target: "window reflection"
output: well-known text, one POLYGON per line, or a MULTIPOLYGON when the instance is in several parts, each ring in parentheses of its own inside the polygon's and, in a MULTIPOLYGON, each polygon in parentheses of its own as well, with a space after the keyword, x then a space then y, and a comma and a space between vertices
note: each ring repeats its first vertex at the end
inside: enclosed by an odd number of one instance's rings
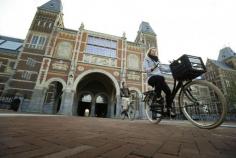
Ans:
POLYGON ((86 49, 86 53, 88 53, 96 55, 104 56, 112 58, 116 58, 116 52, 117 42, 112 40, 104 39, 96 37, 90 36, 88 36, 88 40, 86 49))

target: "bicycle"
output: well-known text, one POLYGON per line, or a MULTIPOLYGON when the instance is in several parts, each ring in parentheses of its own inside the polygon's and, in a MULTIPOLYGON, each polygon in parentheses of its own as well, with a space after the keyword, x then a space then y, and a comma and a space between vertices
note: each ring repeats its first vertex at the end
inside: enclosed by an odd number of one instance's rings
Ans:
POLYGON ((121 113, 121 119, 124 120, 125 118, 126 117, 131 120, 131 121, 135 119, 136 111, 136 106, 134 104, 134 100, 132 100, 128 102, 128 106, 127 109, 122 109, 123 111, 121 113))
MULTIPOLYGON (((223 94, 220 89, 210 82, 205 80, 195 78, 200 76, 206 72, 206 68, 202 61, 200 57, 193 56, 184 54, 184 55, 170 63, 170 67, 174 80, 174 84, 171 93, 171 99, 172 104, 178 92, 179 94, 178 98, 179 108, 180 114, 184 114, 185 117, 194 125, 200 128, 207 129, 212 129, 220 126, 223 122, 227 112, 227 107, 226 100, 223 94)), ((158 104, 156 100, 155 101, 156 95, 153 90, 142 93, 145 95, 143 100, 145 104, 145 112, 148 119, 150 121, 153 123, 158 123, 162 120, 164 113, 164 104, 158 104)))

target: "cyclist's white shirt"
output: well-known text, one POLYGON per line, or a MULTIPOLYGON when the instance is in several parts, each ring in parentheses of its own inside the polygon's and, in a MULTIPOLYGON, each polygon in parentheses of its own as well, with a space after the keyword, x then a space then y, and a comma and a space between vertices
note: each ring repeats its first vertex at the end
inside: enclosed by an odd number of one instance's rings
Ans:
POLYGON ((146 55, 144 61, 143 65, 144 69, 144 70, 147 74, 147 79, 146 81, 148 81, 148 79, 152 76, 156 75, 160 75, 163 76, 162 72, 160 70, 160 66, 161 66, 159 61, 157 62, 153 61, 151 58, 146 55), (153 71, 150 70, 153 68, 156 67, 153 71), (156 65, 159 65, 157 68, 156 65))

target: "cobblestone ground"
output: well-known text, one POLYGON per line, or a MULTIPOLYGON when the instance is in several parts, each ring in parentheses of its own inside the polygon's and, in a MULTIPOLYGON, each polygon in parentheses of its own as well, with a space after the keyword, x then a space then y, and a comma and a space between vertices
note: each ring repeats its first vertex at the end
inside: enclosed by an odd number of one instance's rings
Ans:
POLYGON ((85 117, 49 116, 10 116, 0 117, 0 157, 15 158, 41 157, 50 158, 59 158, 64 157, 77 158, 146 158, 150 157, 157 158, 175 158, 179 157, 188 158, 236 158, 236 128, 231 128, 221 127, 211 130, 203 130, 186 123, 180 123, 175 121, 169 122, 164 121, 158 125, 151 124, 147 121, 135 120, 135 121, 112 119, 85 117))

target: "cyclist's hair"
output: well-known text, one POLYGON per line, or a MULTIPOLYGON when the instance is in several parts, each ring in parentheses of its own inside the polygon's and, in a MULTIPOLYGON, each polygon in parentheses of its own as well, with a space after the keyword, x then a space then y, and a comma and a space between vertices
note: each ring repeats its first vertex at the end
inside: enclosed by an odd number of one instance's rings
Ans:
POLYGON ((150 50, 157 49, 156 47, 155 47, 150 47, 147 52, 146 55, 147 55, 152 51, 150 50))

